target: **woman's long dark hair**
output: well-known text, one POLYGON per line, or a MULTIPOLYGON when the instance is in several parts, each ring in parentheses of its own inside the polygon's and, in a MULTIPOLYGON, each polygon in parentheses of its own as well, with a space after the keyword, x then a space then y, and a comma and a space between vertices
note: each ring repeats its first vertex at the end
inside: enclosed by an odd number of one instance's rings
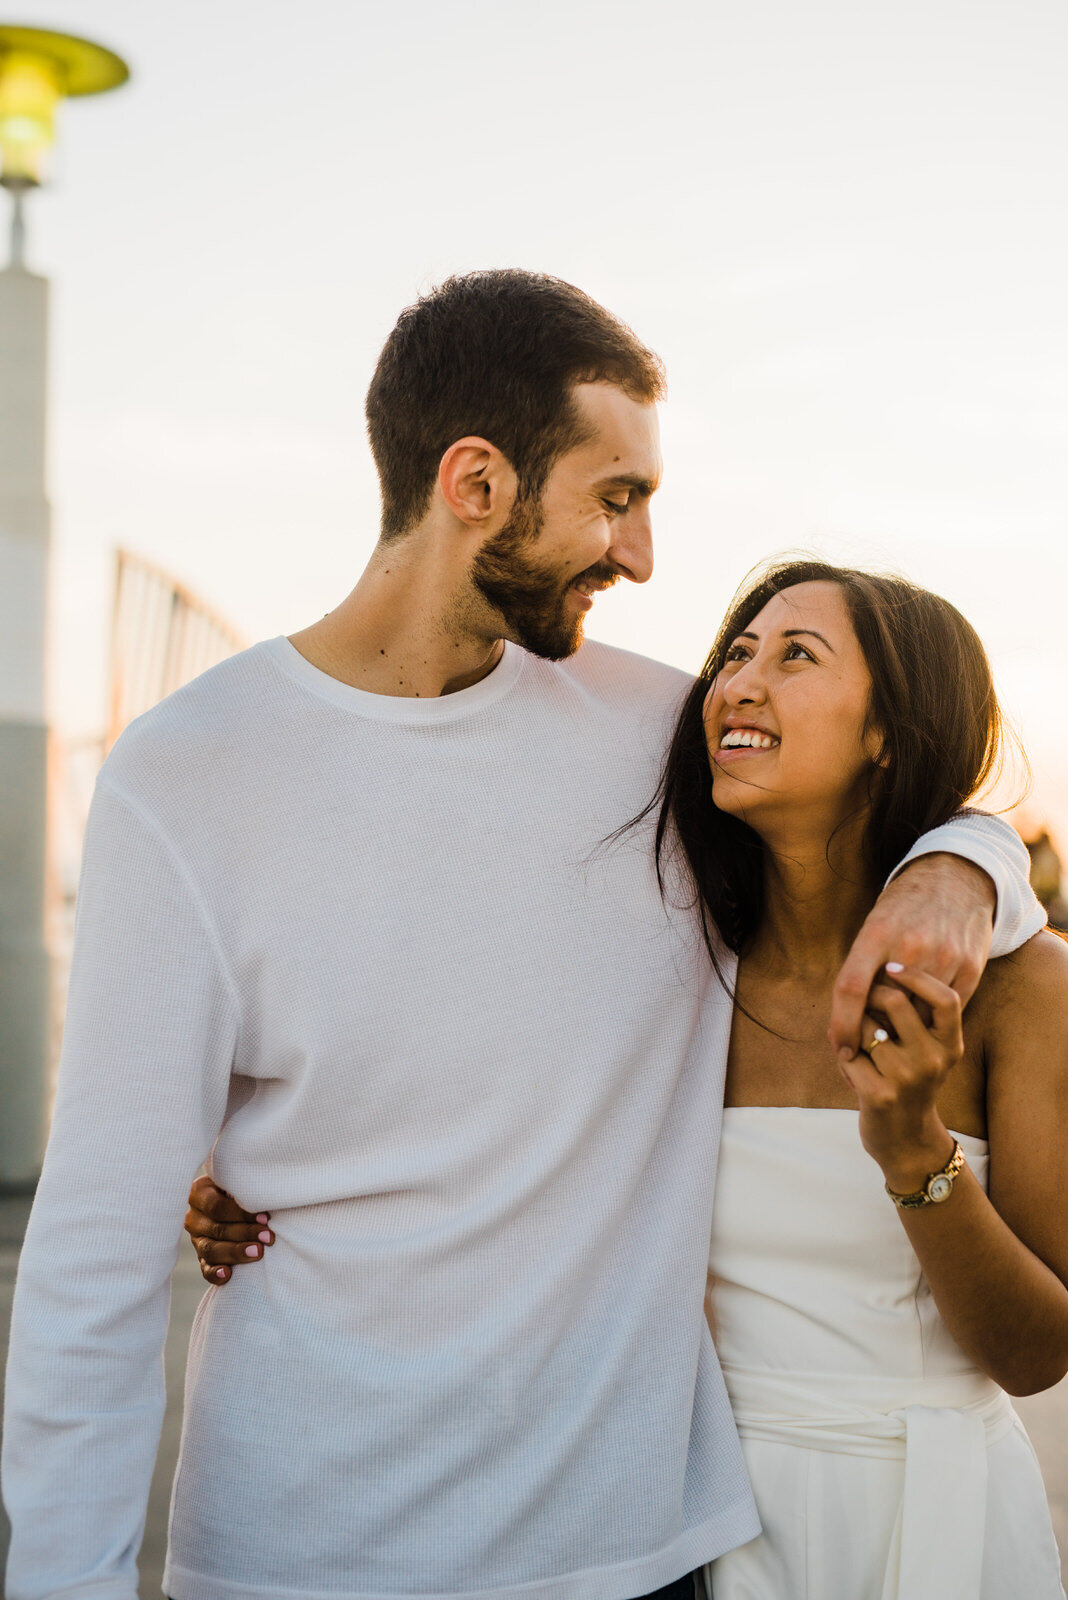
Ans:
POLYGON ((764 843, 747 823, 716 808, 702 712, 711 684, 724 666, 730 646, 775 595, 800 583, 828 581, 841 587, 872 681, 869 723, 882 734, 882 746, 869 778, 870 815, 865 838, 868 862, 876 881, 882 882, 922 834, 949 819, 999 771, 1005 740, 1004 724, 983 646, 971 625, 949 602, 896 576, 875 575, 810 559, 782 561, 750 578, 733 601, 709 655, 682 708, 657 792, 636 823, 657 812, 656 863, 661 892, 665 892, 667 857, 681 850, 713 964, 722 978, 720 952, 744 953, 759 927, 763 913, 764 843))

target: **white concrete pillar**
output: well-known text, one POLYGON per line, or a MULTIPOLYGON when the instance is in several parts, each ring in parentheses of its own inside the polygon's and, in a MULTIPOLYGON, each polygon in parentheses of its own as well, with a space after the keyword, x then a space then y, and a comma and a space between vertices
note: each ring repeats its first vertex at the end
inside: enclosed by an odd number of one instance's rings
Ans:
POLYGON ((28 271, 17 258, 0 275, 0 1189, 30 1187, 39 1174, 46 1131, 50 980, 45 914, 47 818, 46 621, 50 515, 45 486, 48 285, 45 279, 28 271))

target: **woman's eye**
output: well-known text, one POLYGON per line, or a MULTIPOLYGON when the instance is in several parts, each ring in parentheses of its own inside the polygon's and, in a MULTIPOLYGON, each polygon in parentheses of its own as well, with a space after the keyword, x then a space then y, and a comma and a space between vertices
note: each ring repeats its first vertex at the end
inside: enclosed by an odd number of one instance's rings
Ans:
POLYGON ((814 662, 815 658, 809 650, 797 641, 791 641, 788 645, 784 653, 784 660, 799 659, 806 659, 814 662))
POLYGON ((727 652, 724 661, 728 663, 741 661, 747 659, 748 653, 743 646, 737 645, 730 648, 727 652))

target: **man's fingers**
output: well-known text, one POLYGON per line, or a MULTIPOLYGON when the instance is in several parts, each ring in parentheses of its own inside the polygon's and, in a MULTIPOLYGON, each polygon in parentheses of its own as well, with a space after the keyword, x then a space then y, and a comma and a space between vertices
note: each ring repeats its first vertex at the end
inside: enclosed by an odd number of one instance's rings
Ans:
POLYGON ((887 886, 860 932, 838 979, 833 998, 829 1036, 836 1050, 848 1060, 857 1050, 865 998, 876 973, 888 961, 919 969, 954 987, 965 1004, 973 993, 989 955, 995 894, 992 882, 981 868, 950 854, 933 853, 911 864, 887 886))
POLYGON ((985 953, 983 961, 967 953, 961 960, 955 972, 949 980, 950 986, 959 995, 962 1006, 966 1006, 978 987, 985 968, 985 953))
POLYGON ((873 979, 886 960, 881 945, 866 942, 862 931, 840 972, 833 991, 829 1035, 832 1045, 838 1054, 851 1058, 856 1055, 860 1045, 861 1027, 873 979))

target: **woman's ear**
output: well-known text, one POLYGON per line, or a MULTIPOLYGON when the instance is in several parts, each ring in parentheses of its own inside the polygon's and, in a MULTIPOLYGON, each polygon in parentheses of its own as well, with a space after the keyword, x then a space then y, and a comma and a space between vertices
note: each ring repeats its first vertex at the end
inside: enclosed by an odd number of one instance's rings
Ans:
POLYGON ((864 733, 864 745, 865 751, 874 766, 887 770, 891 760, 891 751, 883 729, 876 722, 869 721, 864 733))

